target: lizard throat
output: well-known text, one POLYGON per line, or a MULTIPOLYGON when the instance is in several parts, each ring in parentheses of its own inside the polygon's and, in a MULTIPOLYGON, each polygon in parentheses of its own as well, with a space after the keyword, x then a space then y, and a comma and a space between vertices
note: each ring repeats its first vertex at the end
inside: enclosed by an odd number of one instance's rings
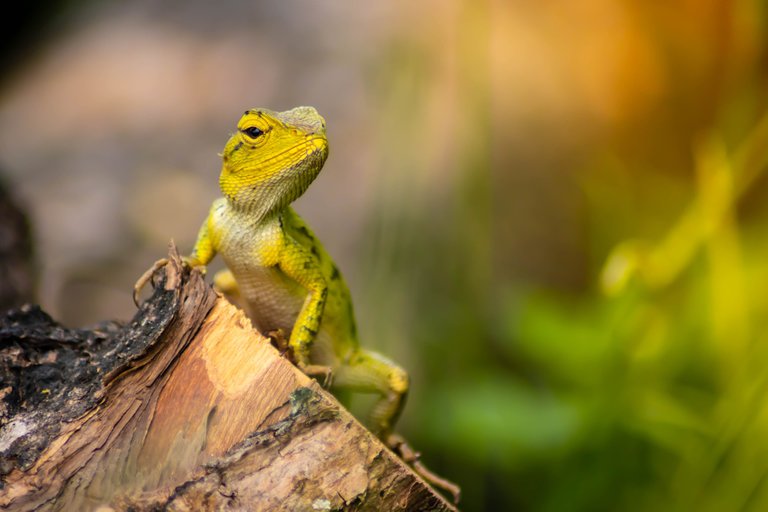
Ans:
POLYGON ((235 210, 245 212, 252 216, 263 218, 272 213, 282 210, 302 195, 319 173, 328 152, 317 150, 310 153, 300 161, 293 165, 281 170, 266 178, 261 178, 256 174, 252 180, 243 179, 234 190, 224 182, 224 172, 220 181, 221 191, 235 210))

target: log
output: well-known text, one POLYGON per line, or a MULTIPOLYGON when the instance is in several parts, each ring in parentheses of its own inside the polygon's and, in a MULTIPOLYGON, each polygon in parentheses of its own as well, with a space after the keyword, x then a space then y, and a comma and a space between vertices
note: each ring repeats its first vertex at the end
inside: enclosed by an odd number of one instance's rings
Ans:
POLYGON ((0 510, 288 510, 456 510, 343 408, 328 392, 301 372, 252 327, 248 318, 207 285, 199 271, 185 269, 174 246, 170 247, 169 264, 159 273, 155 292, 127 325, 108 322, 86 329, 68 329, 56 323, 38 307, 27 306, 5 313, 0 326, 0 510))

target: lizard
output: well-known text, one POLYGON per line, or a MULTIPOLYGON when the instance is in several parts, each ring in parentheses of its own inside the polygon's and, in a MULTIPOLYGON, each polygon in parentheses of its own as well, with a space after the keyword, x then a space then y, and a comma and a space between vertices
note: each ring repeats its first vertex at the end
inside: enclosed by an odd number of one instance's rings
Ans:
MULTIPOLYGON (((305 106, 279 112, 263 108, 253 108, 245 111, 221 153, 222 165, 218 183, 223 196, 214 201, 200 229, 193 250, 183 260, 188 267, 204 269, 218 253, 227 267, 213 276, 214 287, 244 308, 257 330, 263 333, 273 333, 279 339, 287 335, 287 347, 297 366, 310 376, 325 376, 325 384, 335 393, 352 391, 378 394, 369 416, 368 427, 430 482, 449 491, 458 501, 459 487, 432 473, 418 460, 419 454, 411 449, 402 437, 394 433, 394 426, 403 408, 409 386, 409 377, 404 369, 382 354, 363 348, 359 343, 350 291, 337 266, 307 224, 290 205, 304 193, 322 169, 329 151, 325 120, 314 108, 305 106)), ((167 260, 162 258, 138 280, 134 288, 134 300, 138 305, 138 296, 143 286, 167 260)))

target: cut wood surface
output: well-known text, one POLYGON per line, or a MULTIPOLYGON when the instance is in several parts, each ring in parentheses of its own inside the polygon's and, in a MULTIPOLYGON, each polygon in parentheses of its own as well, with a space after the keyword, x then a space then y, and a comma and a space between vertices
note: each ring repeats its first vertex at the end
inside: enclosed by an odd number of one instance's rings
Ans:
POLYGON ((156 291, 127 326, 106 323, 87 330, 67 329, 55 323, 36 306, 7 312, 0 325, 0 510, 456 510, 339 405, 331 395, 297 369, 254 329, 245 315, 212 290, 197 271, 187 271, 172 246, 168 265, 160 272, 156 291))

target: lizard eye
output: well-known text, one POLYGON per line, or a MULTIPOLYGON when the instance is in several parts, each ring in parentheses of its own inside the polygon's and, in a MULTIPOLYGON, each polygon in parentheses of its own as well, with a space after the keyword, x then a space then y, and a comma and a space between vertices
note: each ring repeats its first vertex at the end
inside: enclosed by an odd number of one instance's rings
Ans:
POLYGON ((264 132, 262 130, 255 126, 250 126, 252 127, 245 128, 241 130, 241 132, 254 139, 258 138, 259 136, 263 135, 264 132))

